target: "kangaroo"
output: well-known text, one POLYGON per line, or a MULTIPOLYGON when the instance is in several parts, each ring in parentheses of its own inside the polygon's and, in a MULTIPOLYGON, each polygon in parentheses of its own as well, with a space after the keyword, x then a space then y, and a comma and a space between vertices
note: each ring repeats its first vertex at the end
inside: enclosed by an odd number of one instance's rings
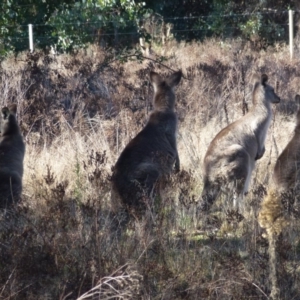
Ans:
POLYGON ((219 132, 212 141, 209 146, 204 159, 204 186, 198 208, 201 211, 208 211, 219 194, 221 188, 233 183, 236 196, 234 199, 234 206, 237 207, 237 199, 242 199, 244 195, 248 190, 252 172, 255 166, 255 161, 259 159, 264 155, 265 149, 265 140, 272 116, 271 103, 279 103, 280 99, 276 94, 271 86, 267 84, 268 76, 264 73, 260 79, 256 80, 252 93, 252 99, 253 105, 251 109, 248 113, 238 120, 230 124, 219 132))
POLYGON ((7 107, 2 108, 0 116, 0 208, 7 208, 20 199, 22 188, 23 164, 25 150, 25 146, 16 118, 16 114, 17 106, 14 104, 7 107))
POLYGON ((279 191, 295 190, 295 189, 300 187, 299 182, 300 184, 300 106, 300 95, 296 95, 295 100, 298 105, 297 120, 296 126, 294 131, 294 135, 280 155, 277 160, 275 165, 272 179, 274 186, 279 191))
POLYGON ((292 139, 291 139, 277 159, 274 169, 268 193, 261 204, 261 208, 258 217, 258 221, 261 227, 265 229, 269 243, 269 256, 271 291, 270 299, 279 299, 280 290, 278 284, 278 260, 279 262, 277 248, 278 237, 289 224, 291 219, 289 215, 293 213, 298 219, 299 215, 299 211, 294 205, 299 197, 300 179, 300 174, 299 170, 300 166, 300 95, 296 95, 295 100, 298 105, 297 118, 296 125, 292 139))
POLYGON ((177 148, 176 138, 177 124, 177 117, 175 113, 175 98, 174 87, 178 85, 181 79, 182 72, 178 71, 165 78, 152 71, 150 74, 150 79, 154 89, 154 108, 145 127, 132 139, 122 152, 115 165, 112 177, 112 207, 114 211, 120 206, 116 198, 121 199, 121 204, 127 211, 138 210, 144 211, 150 205, 149 200, 156 182, 165 175, 170 174, 175 166, 175 171, 179 171, 180 167, 180 163, 177 148))

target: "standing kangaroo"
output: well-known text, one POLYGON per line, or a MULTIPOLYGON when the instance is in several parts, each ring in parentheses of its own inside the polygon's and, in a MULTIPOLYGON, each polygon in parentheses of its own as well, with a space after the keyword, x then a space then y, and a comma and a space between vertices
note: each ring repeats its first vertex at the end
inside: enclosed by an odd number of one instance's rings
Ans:
POLYGON ((21 195, 22 189, 23 163, 25 151, 25 146, 16 118, 16 112, 17 108, 14 104, 10 106, 2 108, 0 115, 0 208, 4 208, 8 207, 19 200, 21 195))
POLYGON ((296 95, 295 101, 298 105, 297 118, 296 125, 292 139, 291 139, 277 159, 274 170, 268 193, 261 204, 261 208, 258 217, 258 221, 261 227, 265 228, 269 244, 269 260, 270 276, 271 290, 270 299, 279 299, 282 291, 280 291, 280 285, 278 285, 278 270, 280 267, 280 260, 278 250, 278 236, 282 233, 283 229, 289 225, 290 221, 289 213, 296 213, 296 217, 299 218, 299 211, 296 206, 296 210, 294 206, 295 199, 299 200, 300 182, 300 99, 300 95, 296 95))
MULTIPOLYGON (((224 187, 228 184, 234 184, 235 193, 237 197, 241 199, 248 190, 252 172, 255 165, 255 161, 259 159, 264 155, 265 149, 265 140, 272 116, 271 103, 276 103, 280 102, 280 98, 275 93, 273 87, 267 84, 268 78, 264 73, 255 83, 252 94, 252 99, 253 105, 250 111, 240 119, 230 124, 219 132, 212 141, 209 146, 204 159, 204 186, 199 205, 199 210, 208 211, 217 197, 222 187, 224 187)), ((234 206, 237 206, 237 199, 234 197, 234 206)))
POLYGON ((272 177, 274 186, 278 191, 283 192, 289 190, 294 190, 300 187, 300 106, 300 95, 296 95, 295 100, 298 105, 297 120, 296 126, 294 131, 294 135, 278 158, 274 168, 273 179, 272 177))
POLYGON ((145 210, 150 205, 149 198, 154 188, 156 182, 163 176, 171 173, 175 165, 175 170, 179 171, 180 165, 176 141, 177 119, 175 112, 175 98, 174 87, 178 85, 182 75, 181 71, 178 71, 165 78, 154 72, 150 72, 150 79, 154 89, 154 111, 152 112, 146 125, 129 143, 122 152, 115 165, 112 177, 112 207, 115 212, 120 203, 127 210, 145 210), (116 199, 119 198, 121 203, 116 199))

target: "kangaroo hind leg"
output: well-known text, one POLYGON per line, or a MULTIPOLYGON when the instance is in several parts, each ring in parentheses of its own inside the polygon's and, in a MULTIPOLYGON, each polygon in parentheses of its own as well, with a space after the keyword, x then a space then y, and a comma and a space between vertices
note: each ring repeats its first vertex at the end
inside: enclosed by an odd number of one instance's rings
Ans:
POLYGON ((233 200, 233 208, 243 210, 244 208, 244 195, 248 192, 248 188, 250 183, 253 166, 250 159, 249 154, 245 151, 243 150, 238 153, 234 168, 233 168, 231 176, 233 183, 234 181, 233 200))
POLYGON ((198 202, 198 206, 197 210, 198 212, 202 211, 203 212, 207 212, 210 208, 218 196, 220 191, 220 188, 219 184, 211 182, 206 178, 204 181, 204 185, 200 200, 198 202))
POLYGON ((141 206, 145 209, 147 205, 153 206, 149 202, 152 197, 154 192, 155 192, 155 186, 157 181, 158 181, 160 174, 158 170, 154 165, 150 164, 142 164, 137 169, 135 173, 135 180, 134 178, 136 192, 137 196, 136 200, 140 203, 135 203, 136 205, 141 206), (146 200, 149 203, 145 203, 146 200))

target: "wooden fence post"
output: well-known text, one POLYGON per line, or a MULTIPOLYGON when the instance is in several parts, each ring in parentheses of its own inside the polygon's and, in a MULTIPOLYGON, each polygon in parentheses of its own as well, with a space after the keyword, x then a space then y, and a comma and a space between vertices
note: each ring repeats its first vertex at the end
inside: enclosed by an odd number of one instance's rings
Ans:
POLYGON ((289 38, 290 54, 290 58, 293 59, 294 51, 294 31, 293 16, 294 12, 293 10, 289 10, 289 38))
POLYGON ((31 24, 28 25, 29 35, 29 49, 31 53, 34 51, 33 36, 33 25, 31 24))

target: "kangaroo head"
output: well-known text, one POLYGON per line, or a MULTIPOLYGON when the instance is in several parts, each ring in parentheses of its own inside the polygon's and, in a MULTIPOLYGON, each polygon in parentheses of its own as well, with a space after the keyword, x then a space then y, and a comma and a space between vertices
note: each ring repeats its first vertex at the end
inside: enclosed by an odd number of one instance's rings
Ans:
POLYGON ((14 127, 14 126, 16 122, 16 114, 17 108, 16 104, 11 104, 10 106, 2 108, 1 110, 0 119, 0 135, 2 135, 2 136, 6 134, 10 131, 12 126, 14 127))
POLYGON ((256 104, 260 102, 274 103, 278 103, 280 102, 280 98, 275 92, 273 87, 267 83, 268 79, 268 77, 266 74, 262 74, 260 80, 257 80, 254 85, 253 94, 253 103, 256 104))
POLYGON ((150 75, 150 79, 154 89, 154 106, 155 110, 174 110, 175 102, 175 96, 174 87, 178 85, 180 81, 183 72, 179 71, 175 72, 167 77, 166 78, 162 78, 159 74, 153 71, 151 71, 150 75))

